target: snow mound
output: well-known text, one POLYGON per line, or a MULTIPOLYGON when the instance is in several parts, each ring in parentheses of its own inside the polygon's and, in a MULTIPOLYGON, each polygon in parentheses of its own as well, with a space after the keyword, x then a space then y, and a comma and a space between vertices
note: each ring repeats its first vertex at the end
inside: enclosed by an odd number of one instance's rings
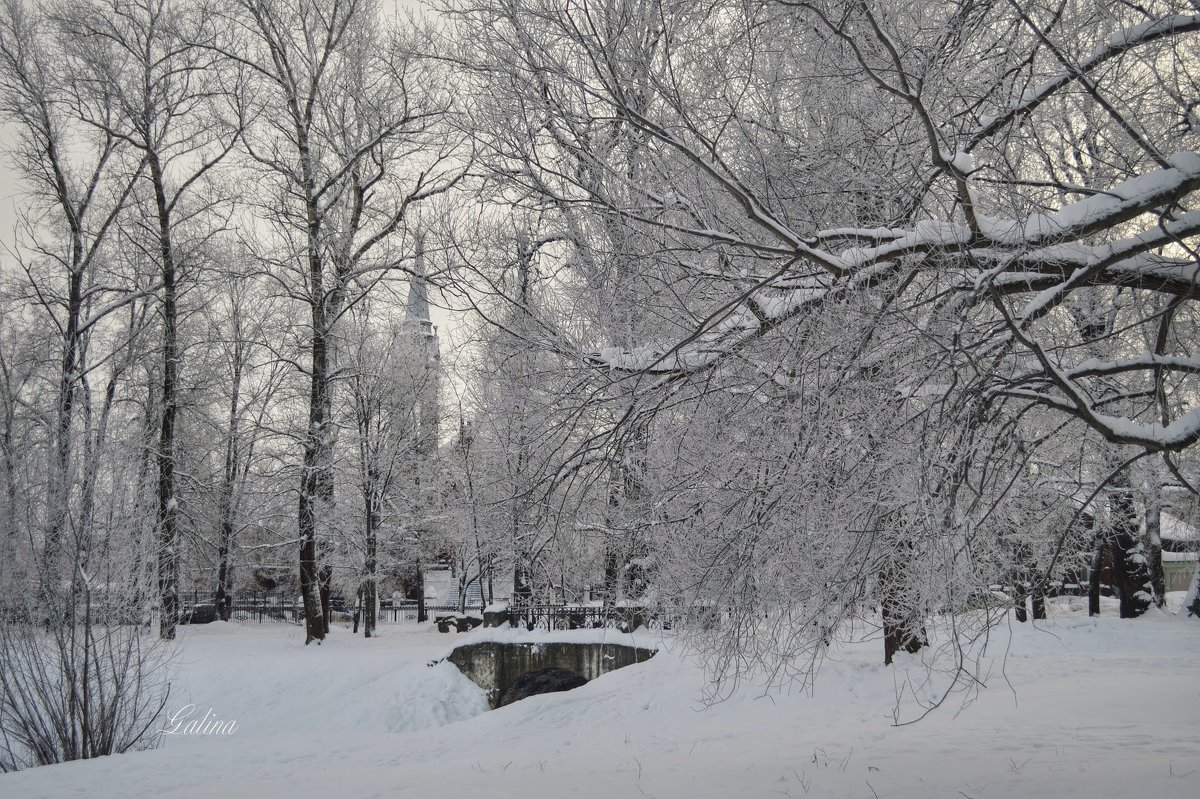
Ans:
POLYGON ((1153 796, 1157 799, 1194 799, 1200 780, 1200 750, 1194 732, 1200 673, 1200 624, 1155 610, 1137 621, 1087 617, 1082 604, 1059 601, 1046 624, 1001 624, 977 673, 987 686, 966 706, 956 697, 915 725, 894 727, 937 699, 952 679, 952 659, 926 651, 883 667, 879 640, 833 647, 814 687, 797 684, 765 696, 762 683, 751 677, 724 692, 725 700, 707 708, 699 699, 713 685, 674 641, 664 640, 652 660, 602 676, 573 691, 537 696, 485 714, 481 695, 447 664, 425 665, 449 643, 443 634, 385 628, 383 638, 368 642, 339 635, 318 650, 260 630, 189 631, 180 677, 199 706, 219 705, 222 717, 239 719, 238 734, 170 740, 163 749, 0 775, 0 795, 32 799, 84 797, 203 799, 310 799, 412 796, 575 797, 654 796, 663 799, 706 797, 826 796, 901 799, 964 795, 976 798, 1153 796))

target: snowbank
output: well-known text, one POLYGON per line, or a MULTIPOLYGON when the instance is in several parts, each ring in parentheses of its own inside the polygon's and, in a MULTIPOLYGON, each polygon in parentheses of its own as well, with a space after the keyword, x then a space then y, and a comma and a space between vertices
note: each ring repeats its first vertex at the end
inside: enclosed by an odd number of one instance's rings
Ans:
MULTIPOLYGON (((997 629, 981 674, 987 686, 972 704, 942 708, 914 726, 892 727, 895 712, 909 718, 944 687, 945 675, 929 678, 918 656, 904 656, 895 669, 881 666, 878 640, 833 650, 814 689, 763 695, 760 685, 748 680, 721 703, 705 709, 698 699, 706 687, 704 674, 669 641, 651 661, 611 673, 571 692, 534 697, 496 711, 482 712, 482 695, 446 664, 424 665, 450 644, 482 639, 482 633, 448 637, 416 628, 387 628, 384 637, 367 642, 337 631, 327 645, 304 648, 294 634, 217 625, 186 631, 180 674, 190 701, 240 722, 235 735, 171 739, 159 750, 0 776, 0 795, 22 799, 86 797, 232 799, 429 796, 564 797, 849 797, 892 799, 939 797, 1100 797, 1146 795, 1162 799, 1193 799, 1200 784, 1200 747, 1194 729, 1200 701, 1200 624, 1154 611, 1142 620, 1092 619, 1066 603, 1045 626, 1019 625, 997 629)), ((487 631, 488 636, 522 635, 516 631, 487 631)))

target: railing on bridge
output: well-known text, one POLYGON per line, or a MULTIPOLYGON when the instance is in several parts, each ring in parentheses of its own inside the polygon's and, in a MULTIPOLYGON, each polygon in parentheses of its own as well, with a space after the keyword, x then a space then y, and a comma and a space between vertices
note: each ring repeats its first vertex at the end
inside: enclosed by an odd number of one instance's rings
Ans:
POLYGON ((513 627, 521 626, 530 630, 537 629, 553 630, 610 628, 628 632, 640 627, 669 630, 677 623, 674 612, 666 610, 634 606, 614 606, 610 607, 573 605, 528 605, 509 607, 506 611, 508 621, 513 627))

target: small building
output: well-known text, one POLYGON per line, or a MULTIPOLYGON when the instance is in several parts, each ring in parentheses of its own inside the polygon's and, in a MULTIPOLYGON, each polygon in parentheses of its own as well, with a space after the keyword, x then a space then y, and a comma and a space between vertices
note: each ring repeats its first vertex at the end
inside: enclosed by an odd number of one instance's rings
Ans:
POLYGON ((1160 536, 1162 540, 1163 556, 1163 565, 1166 591, 1188 591, 1194 582, 1197 567, 1200 562, 1200 530, 1168 513, 1164 512, 1161 516, 1160 536))

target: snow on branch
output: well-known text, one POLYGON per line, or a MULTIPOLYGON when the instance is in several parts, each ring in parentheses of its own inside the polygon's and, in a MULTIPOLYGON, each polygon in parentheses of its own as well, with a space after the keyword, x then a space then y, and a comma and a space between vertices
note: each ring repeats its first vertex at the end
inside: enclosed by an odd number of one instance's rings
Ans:
POLYGON ((831 270, 825 279, 808 278, 797 286, 789 273, 749 294, 701 324, 687 339, 673 346, 647 346, 630 350, 607 348, 587 356, 592 365, 626 372, 677 373, 704 369, 764 332, 828 297, 875 286, 903 262, 940 269, 943 260, 926 257, 934 253, 968 255, 976 277, 974 291, 995 287, 1005 293, 1037 291, 1020 316, 1022 327, 1041 316, 1078 285, 1120 285, 1190 297, 1200 296, 1196 262, 1162 257, 1150 252, 1200 233, 1200 211, 1185 212, 1135 234, 1105 243, 1087 244, 1079 240, 1114 230, 1145 214, 1176 205, 1200 186, 1200 153, 1186 151, 1168 157, 1168 167, 1137 176, 1049 214, 1034 214, 1021 220, 978 215, 979 232, 960 222, 924 220, 909 228, 837 228, 819 232, 798 246, 794 262, 831 270), (836 252, 815 249, 817 242, 852 241, 857 245, 836 252))
POLYGON ((1026 91, 1019 100, 1001 113, 983 118, 965 146, 965 150, 969 152, 1018 117, 1029 114, 1061 88, 1092 72, 1108 61, 1130 50, 1157 40, 1200 30, 1200 15, 1173 15, 1130 27, 1113 34, 1104 45, 1097 47, 1087 59, 1072 69, 1062 70, 1046 81, 1026 91))
POLYGON ((1097 359, 1089 359, 1065 371, 1065 376, 1072 379, 1105 376, 1126 372, 1159 368, 1170 371, 1200 374, 1200 357, 1181 357, 1155 354, 1148 352, 1136 358, 1114 361, 1105 361, 1097 359))

